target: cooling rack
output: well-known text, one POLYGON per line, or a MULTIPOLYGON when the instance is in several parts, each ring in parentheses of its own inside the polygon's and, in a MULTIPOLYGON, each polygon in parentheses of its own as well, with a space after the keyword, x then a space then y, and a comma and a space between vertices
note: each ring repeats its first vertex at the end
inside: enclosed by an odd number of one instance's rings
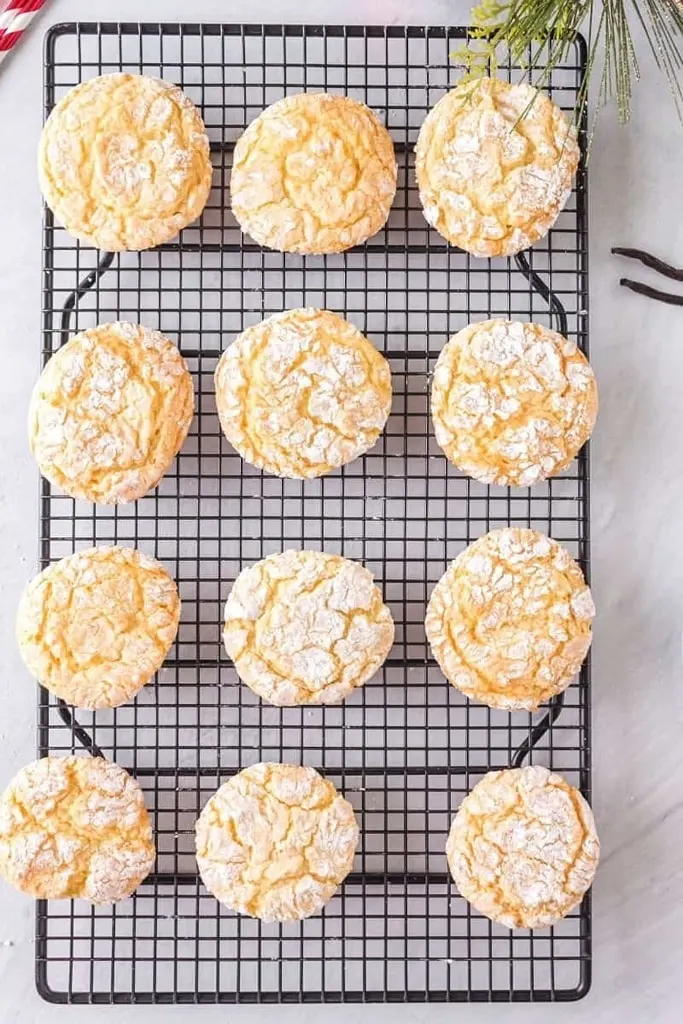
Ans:
MULTIPOLYGON (((554 929, 509 932, 472 911, 450 883, 444 853, 447 830, 460 801, 487 770, 534 761, 556 769, 590 796, 589 667, 563 697, 536 714, 499 712, 469 702, 445 682, 426 646, 422 620, 430 590, 453 556, 488 529, 510 524, 539 528, 563 543, 588 571, 588 457, 585 451, 564 475, 527 489, 488 488, 458 474, 437 448, 428 416, 429 373, 447 337, 471 320, 502 316, 548 323, 587 347, 587 244, 585 170, 580 168, 576 190, 548 238, 514 260, 479 260, 446 245, 421 215, 413 174, 413 143, 428 109, 461 74, 451 55, 465 36, 458 28, 83 23, 56 25, 46 34, 45 114, 70 87, 96 74, 125 70, 164 77, 180 84, 199 106, 208 128, 215 171, 212 197, 201 220, 172 243, 142 253, 101 254, 74 241, 46 215, 44 233, 43 360, 77 331, 114 318, 143 322, 177 341, 195 377, 198 415, 182 452, 156 491, 132 505, 99 508, 61 495, 41 483, 41 565, 98 542, 133 545, 162 560, 177 579, 184 607, 178 639, 158 677, 131 704, 112 711, 76 712, 40 691, 38 726, 39 754, 89 751, 112 758, 141 781, 153 818, 158 844, 158 864, 134 897, 116 906, 95 908, 81 902, 40 902, 37 907, 36 981, 43 998, 62 1003, 237 1003, 572 1000, 584 995, 590 984, 590 899, 554 929), (213 394, 213 372, 220 353, 239 331, 278 309, 302 305, 325 306, 349 318, 386 354, 392 368, 395 399, 386 432, 372 452, 332 475, 304 483, 265 476, 242 462, 221 436, 213 394), (339 255, 306 258, 265 251, 241 235, 228 207, 228 186, 233 143, 247 124, 268 104, 288 93, 323 89, 347 93, 375 107, 393 135, 399 166, 399 188, 387 227, 365 245, 339 255), (222 605, 241 567, 287 546, 334 551, 364 562, 375 574, 397 622, 396 644, 382 672, 342 706, 279 709, 265 705, 240 683, 220 643, 222 605), (324 772, 355 805, 363 836, 352 875, 322 915, 295 925, 265 924, 229 913, 201 887, 193 855, 193 823, 209 795, 233 772, 260 759, 307 763, 324 772)), ((582 39, 547 84, 555 101, 571 112, 586 57, 582 39)), ((500 74, 519 77, 522 72, 502 62, 500 74)))

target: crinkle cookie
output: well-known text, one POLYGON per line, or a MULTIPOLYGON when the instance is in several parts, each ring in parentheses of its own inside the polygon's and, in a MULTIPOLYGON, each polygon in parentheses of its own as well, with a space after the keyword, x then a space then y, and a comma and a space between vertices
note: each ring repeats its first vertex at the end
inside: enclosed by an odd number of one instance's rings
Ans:
POLYGON ((433 652, 448 680, 470 698, 503 710, 534 709, 565 689, 580 669, 590 646, 594 604, 580 567, 563 547, 542 533, 526 529, 508 528, 490 532, 466 548, 452 563, 431 594, 424 627, 433 652))
POLYGON ((597 385, 592 368, 576 344, 544 326, 496 319, 471 324, 450 338, 437 360, 432 383, 431 408, 436 438, 448 459, 466 474, 483 483, 526 487, 565 470, 591 435, 598 411, 597 385))
POLYGON ((464 799, 452 824, 446 848, 449 867, 459 892, 483 915, 509 928, 540 928, 556 924, 579 904, 592 883, 598 863, 600 848, 592 811, 580 792, 558 775, 541 766, 535 766, 489 772, 464 799))
POLYGON ((184 442, 193 417, 194 397, 192 378, 178 348, 164 336, 141 325, 124 322, 98 325, 75 336, 49 359, 33 391, 29 411, 29 443, 43 475, 68 495, 99 504, 117 504, 139 499, 158 484, 184 442))
POLYGON ((311 308, 284 311, 246 329, 224 352, 215 371, 216 401, 221 424, 227 439, 245 460, 260 469, 284 477, 302 479, 316 477, 338 468, 365 453, 376 443, 389 415, 392 395, 390 364, 354 326, 333 312, 311 308))
POLYGON ((351 804, 338 794, 333 784, 323 778, 312 768, 286 764, 262 763, 242 770, 222 785, 205 806, 196 824, 196 847, 199 870, 204 884, 217 899, 231 909, 267 921, 296 921, 320 912, 350 871, 359 838, 359 828, 351 804))
POLYGON ((392 139, 375 114, 364 104, 349 97, 326 93, 304 93, 283 98, 266 109, 248 127, 235 146, 231 183, 231 208, 243 231, 261 245, 281 251, 308 254, 339 252, 361 244, 380 230, 386 222, 396 189, 397 170, 392 139))
POLYGON ((29 583, 21 598, 17 615, 16 634, 21 654, 28 668, 38 681, 58 697, 80 708, 93 709, 118 706, 132 699, 161 666, 176 636, 180 613, 180 601, 174 580, 160 563, 133 549, 120 547, 98 547, 77 552, 49 566, 29 583))
POLYGON ((394 639, 394 621, 370 572, 357 562, 323 552, 290 550, 271 556, 241 571, 226 602, 224 636, 226 650, 234 661, 238 674, 256 694, 275 705, 330 704, 341 702, 374 675, 386 659, 394 639))
POLYGON ((152 869, 156 856, 150 820, 139 784, 122 768, 102 758, 68 756, 42 758, 21 769, 0 796, 0 876, 20 891, 38 899, 82 898, 94 904, 113 903, 131 895, 152 869))
POLYGON ((512 85, 493 77, 464 82, 447 93, 429 113, 420 130, 416 148, 416 177, 426 220, 451 243, 478 257, 510 256, 534 244, 548 232, 569 197, 580 156, 575 130, 560 109, 548 96, 525 84, 512 85))
POLYGON ((191 100, 175 84, 140 75, 116 73, 97 77, 79 84, 60 99, 45 124, 39 144, 38 163, 40 186, 48 206, 71 235, 100 249, 110 251, 148 249, 173 239, 181 229, 199 217, 208 199, 212 178, 209 142, 202 119, 191 100))

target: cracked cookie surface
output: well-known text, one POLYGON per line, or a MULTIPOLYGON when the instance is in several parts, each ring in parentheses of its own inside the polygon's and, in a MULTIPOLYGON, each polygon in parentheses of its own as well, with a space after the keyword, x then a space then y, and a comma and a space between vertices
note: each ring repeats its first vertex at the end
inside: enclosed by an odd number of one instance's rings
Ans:
POLYGON ((448 340, 437 361, 432 382, 431 409, 436 438, 448 459, 466 474, 483 483, 505 486, 529 486, 566 469, 593 432, 598 408, 597 384, 590 364, 574 342, 541 325, 494 319, 469 325, 448 340))
POLYGON ((149 77, 129 74, 109 74, 90 79, 70 90, 58 103, 47 120, 40 139, 38 159, 40 186, 48 206, 70 234, 82 241, 108 251, 148 249, 168 241, 200 215, 210 194, 212 175, 208 138, 201 118, 192 101, 174 84, 149 77))
POLYGON ((375 444, 386 423, 391 407, 391 372, 387 361, 353 325, 331 311, 309 308, 286 310, 246 329, 224 352, 215 371, 216 399, 221 425, 228 440, 243 458, 256 467, 283 477, 303 479, 323 475, 362 455, 375 444))
POLYGON ((579 791, 545 767, 536 765, 487 773, 462 802, 451 827, 446 850, 450 870, 459 891, 480 913, 510 928, 531 928, 546 927, 558 922, 578 905, 593 881, 599 858, 599 842, 591 809, 579 791))
POLYGON ((136 500, 158 484, 184 442, 193 417, 194 401, 193 382, 185 362, 176 346, 159 333, 137 324, 122 322, 98 325, 75 336, 49 359, 33 391, 29 412, 29 443, 43 475, 68 495, 100 504, 114 504, 136 500))
POLYGON ((429 113, 420 130, 416 147, 416 177, 426 220, 448 241, 478 257, 509 256, 527 248, 547 234, 569 197, 580 156, 575 131, 561 110, 546 95, 525 84, 512 85, 497 79, 487 78, 462 83, 445 95, 429 113))
POLYGON ((341 557, 320 552, 290 550, 270 556, 239 573, 225 607, 224 643, 241 679, 259 696, 277 706, 339 703, 372 677, 386 659, 394 639, 394 621, 371 574, 363 565, 341 557))
POLYGON ((222 785, 205 806, 196 824, 196 848, 199 871, 206 887, 219 901, 235 911, 268 921, 296 921, 320 912, 350 871, 359 837, 359 830, 352 805, 338 794, 333 784, 320 776, 313 768, 275 763, 262 763, 242 770, 222 785))
POLYGON ((426 634, 437 661, 449 681, 471 699, 505 710, 534 709, 565 689, 579 671, 590 646, 592 619, 596 611, 580 567, 563 547, 538 531, 509 528, 490 532, 469 546, 454 560, 431 594, 425 621, 426 634))
POLYGON ((162 564, 133 549, 118 547, 100 547, 80 551, 48 567, 28 584, 21 598, 17 614, 16 633, 21 654, 27 666, 36 679, 58 697, 79 708, 94 709, 118 706, 132 699, 161 666, 176 636, 180 613, 180 601, 175 583, 162 564))
POLYGON ((112 903, 130 895, 149 873, 154 863, 155 851, 150 820, 139 784, 122 768, 102 758, 68 756, 42 758, 21 769, 0 796, 0 875, 18 890, 39 899, 82 898, 96 904, 112 903))
POLYGON ((232 210, 243 231, 263 246, 281 251, 314 254, 339 252, 362 243, 384 227, 396 190, 397 170, 392 139, 375 114, 365 105, 348 97, 326 93, 305 93, 283 98, 266 109, 248 127, 236 144, 230 185, 232 210))

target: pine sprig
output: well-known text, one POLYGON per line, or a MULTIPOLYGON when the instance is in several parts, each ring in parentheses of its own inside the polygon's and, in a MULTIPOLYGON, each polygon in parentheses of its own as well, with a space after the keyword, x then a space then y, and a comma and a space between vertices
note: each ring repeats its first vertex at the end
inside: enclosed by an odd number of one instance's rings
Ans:
POLYGON ((590 82, 597 76, 597 95, 599 107, 615 99, 619 121, 625 123, 630 115, 633 86, 641 75, 630 26, 635 19, 642 27, 656 65, 667 78, 679 116, 683 122, 683 4, 678 0, 483 0, 472 9, 469 44, 453 55, 464 65, 468 75, 495 74, 502 56, 532 73, 535 84, 542 87, 554 69, 568 57, 577 33, 582 26, 588 35, 588 54, 585 73, 579 87, 576 115, 579 120, 586 107, 590 82))

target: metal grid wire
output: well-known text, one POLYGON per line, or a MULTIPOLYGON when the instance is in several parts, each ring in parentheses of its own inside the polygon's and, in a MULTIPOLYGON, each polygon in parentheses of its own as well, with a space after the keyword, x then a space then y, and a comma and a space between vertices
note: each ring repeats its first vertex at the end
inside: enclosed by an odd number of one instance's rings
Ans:
MULTIPOLYGON (((421 216, 412 165, 416 134, 428 110, 461 73, 449 55, 465 35, 461 29, 123 24, 58 25, 48 32, 45 67, 45 113, 73 85, 96 74, 124 70, 164 77, 181 85, 201 109, 210 135, 215 174, 211 199, 201 221, 185 230, 179 240, 150 251, 106 255, 75 243, 46 213, 44 260, 44 360, 79 329, 117 318, 143 322, 177 341, 195 376, 198 414, 180 456, 155 492, 131 505, 98 507, 57 494, 43 481, 41 523, 42 565, 97 542, 134 545, 162 560, 177 579, 183 604, 179 638, 157 678, 131 704, 112 711, 73 712, 40 691, 39 753, 100 752, 132 772, 144 788, 158 840, 158 865, 133 898, 113 907, 93 908, 83 902, 40 902, 37 911, 37 986, 52 1001, 109 1003, 487 1000, 569 1000, 587 992, 590 967, 589 901, 553 929, 508 932, 472 911, 448 879, 444 849, 449 823, 461 800, 487 770, 531 761, 552 766, 589 796, 589 669, 549 710, 511 714, 470 703, 445 682, 426 645, 422 619, 431 588, 454 556, 484 531, 509 524, 539 528, 563 543, 588 568, 588 468, 586 452, 563 476, 523 490, 483 486, 459 474, 439 452, 428 416, 429 373, 445 340, 469 321, 499 316, 539 321, 563 330, 586 350, 587 258, 584 169, 576 191, 550 235, 518 260, 479 260, 446 245, 421 216), (330 476, 302 483, 263 475, 240 460, 220 434, 211 379, 219 355, 238 331, 277 310, 303 305, 327 307, 349 318, 386 354, 392 367, 395 398, 387 430, 371 453, 330 476), (265 251, 241 235, 228 206, 228 181, 234 141, 254 116, 285 93, 323 89, 346 93, 375 107, 394 137, 400 184, 386 229, 365 245, 338 256, 302 257, 265 251), (383 672, 341 706, 279 709, 264 704, 239 682, 220 642, 222 605, 240 568, 285 547, 320 548, 363 561, 374 573, 396 620, 396 643, 383 672), (209 795, 233 772, 261 759, 311 764, 329 776, 356 808, 363 834, 353 873, 322 915, 295 925, 268 925, 229 913, 201 887, 193 855, 193 823, 209 795)), ((568 112, 573 108, 585 54, 579 39, 569 63, 552 73, 549 93, 568 112)))

